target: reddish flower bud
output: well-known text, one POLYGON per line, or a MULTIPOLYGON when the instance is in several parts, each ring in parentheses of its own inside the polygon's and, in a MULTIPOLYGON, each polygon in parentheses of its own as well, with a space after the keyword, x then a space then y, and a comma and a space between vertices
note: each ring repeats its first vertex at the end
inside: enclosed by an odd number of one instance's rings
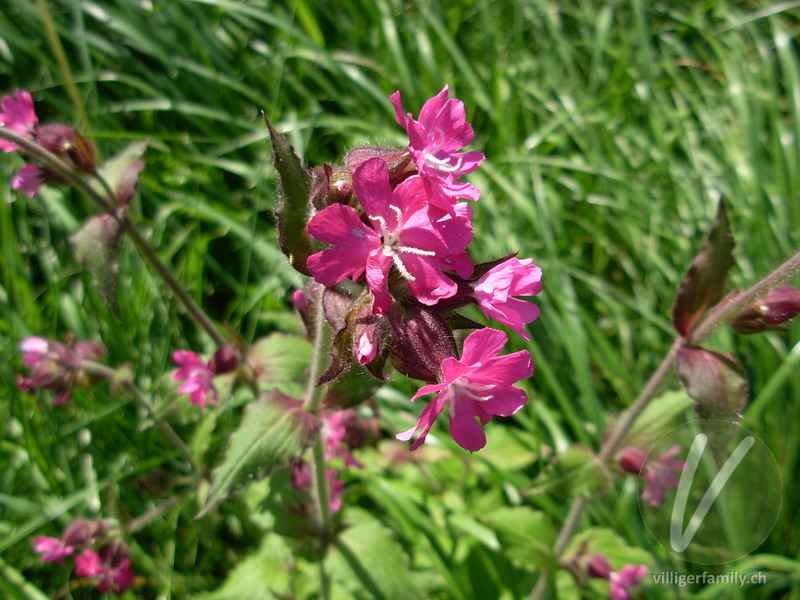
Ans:
POLYGON ((407 150, 403 150, 374 146, 361 146, 353 149, 346 155, 345 162, 347 168, 353 171, 364 162, 376 157, 382 158, 388 167, 390 184, 394 187, 408 177, 416 172, 416 168, 411 155, 407 150))
MULTIPOLYGON (((34 141, 80 171, 91 174, 95 172, 96 166, 96 151, 93 145, 75 129, 66 125, 58 124, 45 124, 36 128, 34 135, 34 141)), ((56 180, 45 179, 49 183, 58 183, 64 181, 59 175, 53 174, 56 180)))
POLYGON ((452 332, 443 319, 431 310, 419 308, 412 309, 408 315, 404 315, 396 304, 388 314, 393 334, 393 340, 389 352, 390 360, 397 370, 409 377, 437 384, 441 378, 441 365, 444 358, 457 357, 458 353, 452 332))
POLYGON ((77 519, 66 528, 63 533, 61 538, 64 543, 74 547, 87 546, 103 538, 107 535, 107 523, 103 520, 92 521, 85 519, 77 519))
POLYGON ((730 325, 737 334, 751 334, 773 329, 779 329, 782 324, 794 318, 800 311, 800 292, 791 285, 782 285, 775 288, 759 300, 740 312, 731 320, 730 325))
POLYGON ((589 577, 595 578, 608 579, 612 571, 612 568, 609 562, 605 556, 601 554, 593 554, 586 563, 586 570, 589 577))
POLYGON ((239 367, 239 354, 232 346, 223 346, 217 350, 210 360, 208 365, 215 375, 236 371, 239 367))
POLYGON ((646 464, 647 454, 641 450, 637 448, 629 446, 621 450, 617 456, 619 466, 627 473, 638 475, 641 473, 646 464))

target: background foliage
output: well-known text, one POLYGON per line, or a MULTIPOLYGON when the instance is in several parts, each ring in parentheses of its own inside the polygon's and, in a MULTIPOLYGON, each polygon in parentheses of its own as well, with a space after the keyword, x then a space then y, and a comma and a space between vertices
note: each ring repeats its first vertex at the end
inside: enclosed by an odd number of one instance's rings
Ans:
MULTIPOLYGON (((272 212, 276 179, 259 110, 264 110, 310 164, 332 161, 357 144, 404 145, 387 96, 400 88, 406 108, 414 112, 446 83, 465 104, 486 161, 472 181, 485 191, 475 210, 474 258, 492 259, 517 249, 543 267, 545 287, 530 344, 516 338, 514 350, 528 347, 537 369, 527 386, 533 401, 510 423, 490 426, 487 450, 469 457, 444 436, 412 457, 388 435, 409 427, 417 410, 406 402, 413 388, 401 381, 381 393, 377 407, 386 440, 359 456, 365 469, 348 474, 343 542, 336 555, 334 590, 340 597, 524 598, 568 504, 556 495, 521 496, 551 454, 577 442, 596 448, 610 419, 633 400, 672 340, 669 310, 684 269, 698 248, 721 194, 728 198, 736 245, 732 286, 745 287, 800 244, 800 66, 798 59, 799 3, 716 2, 456 1, 115 1, 54 0, 7 3, 0 15, 0 91, 32 90, 40 118, 80 125, 107 158, 132 140, 148 139, 147 165, 131 213, 203 308, 251 342, 273 331, 300 331, 287 299, 301 281, 278 252, 272 212), (402 580, 374 560, 375 548, 409 571, 402 580), (70 67, 66 71, 45 31, 51 18, 70 67), (69 101, 73 84, 81 102, 69 101)), ((9 155, 0 160, 0 348, 5 359, 0 366, 0 592, 10 598, 43 598, 67 584, 65 572, 39 562, 29 546, 32 535, 55 535, 76 516, 112 516, 126 522, 159 505, 160 481, 181 498, 130 540, 140 584, 127 597, 263 598, 266 591, 312 598, 316 574, 307 558, 274 533, 274 518, 263 507, 269 484, 260 484, 196 522, 197 498, 182 495, 176 455, 129 400, 102 388, 77 395, 68 408, 53 408, 46 399, 17 391, 18 341, 28 335, 103 340, 114 364, 131 363, 138 383, 168 409, 175 396, 156 377, 171 368, 169 353, 176 348, 212 349, 127 244, 122 255, 119 316, 110 312, 73 258, 67 239, 93 208, 77 194, 49 188, 30 203, 9 191, 8 178, 21 162, 9 155)), ((739 354, 751 379, 752 399, 744 421, 773 451, 784 474, 784 506, 778 525, 756 555, 738 565, 770 572, 767 586, 694 589, 698 596, 800 598, 800 533, 797 472, 800 465, 800 327, 743 339, 721 330, 710 341, 718 349, 739 354)), ((637 511, 635 481, 618 479, 613 491, 593 502, 583 527, 603 527, 615 548, 643 548, 632 558, 659 568, 675 568, 674 558, 650 539, 637 511)), ((171 415, 196 452, 214 465, 240 412, 234 401, 206 414, 184 407, 171 415)), ((680 598, 688 589, 650 586, 647 597, 680 598)))

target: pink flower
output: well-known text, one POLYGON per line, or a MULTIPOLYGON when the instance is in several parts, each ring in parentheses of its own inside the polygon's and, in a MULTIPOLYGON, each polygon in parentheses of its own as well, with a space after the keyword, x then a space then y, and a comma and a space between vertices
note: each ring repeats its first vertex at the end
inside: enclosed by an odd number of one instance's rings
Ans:
POLYGON ((655 461, 649 461, 645 466, 646 472, 644 476, 646 484, 642 499, 649 502, 650 506, 657 507, 662 504, 667 489, 677 487, 680 480, 679 474, 685 468, 685 461, 671 459, 680 451, 681 446, 676 444, 665 453, 660 455, 655 461))
POLYGON ((81 369, 81 363, 85 360, 94 361, 105 355, 105 348, 99 343, 83 341, 71 342, 67 345, 59 342, 38 337, 29 337, 20 343, 24 363, 31 370, 28 379, 18 375, 18 384, 21 390, 29 393, 39 389, 46 389, 54 392, 53 405, 60 405, 67 402, 75 385, 85 386, 96 383, 96 379, 81 369))
MULTIPOLYGON (((34 130, 38 123, 38 119, 35 113, 32 98, 29 92, 17 89, 15 90, 16 100, 11 96, 4 96, 0 102, 0 125, 21 136, 32 137, 34 130)), ((0 139, 0 149, 6 152, 19 150, 18 146, 6 140, 0 139)))
POLYGON ((34 551, 42 555, 41 562, 58 562, 63 564, 64 558, 73 555, 74 551, 74 546, 65 543, 62 539, 49 537, 36 537, 33 539, 34 551))
POLYGON ((375 299, 373 313, 387 313, 392 301, 388 285, 390 271, 393 266, 407 282, 412 294, 423 304, 431 305, 456 293, 457 284, 440 271, 452 269, 464 278, 470 275, 474 266, 465 251, 472 237, 472 229, 468 217, 458 213, 432 221, 424 186, 419 177, 411 177, 392 190, 390 185, 388 168, 381 158, 373 158, 361 164, 353 174, 353 182, 357 197, 365 212, 368 224, 364 223, 356 210, 350 206, 334 204, 315 214, 307 226, 309 235, 319 240, 337 246, 309 256, 307 264, 317 282, 329 287, 348 277, 356 280, 366 271, 366 281, 375 299))
POLYGON ((178 389, 179 393, 189 394, 189 401, 203 409, 207 403, 214 404, 218 401, 218 393, 212 382, 214 372, 211 367, 193 352, 185 350, 179 350, 173 353, 172 358, 178 367, 173 376, 174 381, 186 381, 178 389))
POLYGON ((481 190, 467 183, 454 181, 460 177, 475 170, 485 158, 483 154, 475 151, 462 153, 456 152, 474 140, 473 128, 467 122, 463 103, 456 99, 448 99, 448 88, 446 84, 440 93, 426 102, 421 109, 418 122, 414 120, 411 113, 405 113, 398 90, 390 98, 395 107, 397 122, 406 129, 410 140, 409 150, 419 173, 432 188, 431 204, 451 213, 454 199, 459 198, 478 200, 481 190))
POLYGON ((40 167, 29 164, 23 167, 19 172, 13 175, 11 182, 12 189, 19 191, 30 198, 34 197, 45 180, 45 173, 40 167))
POLYGON ((630 590, 636 587, 641 579, 647 574, 648 568, 644 565, 627 565, 622 567, 619 571, 609 573, 610 589, 609 596, 610 600, 631 600, 630 590))
POLYGON ((507 340, 506 334, 499 330, 484 328, 474 332, 465 339, 461 360, 451 357, 442 360, 442 383, 423 386, 411 400, 437 391, 436 397, 426 406, 416 426, 395 436, 401 440, 408 441, 417 430, 422 429, 422 434, 411 444, 411 450, 418 448, 424 441, 433 423, 446 406, 450 406, 450 432, 456 442, 470 453, 479 450, 486 444, 486 438, 481 426, 489 422, 492 416, 510 416, 517 412, 528 400, 526 393, 521 389, 512 386, 513 382, 530 377, 533 372, 533 365, 528 351, 521 351, 502 356, 497 356, 507 340))
POLYGON ((528 341, 530 336, 523 327, 537 318, 541 312, 536 305, 516 298, 513 296, 532 296, 538 294, 542 289, 540 268, 533 264, 533 258, 520 260, 514 257, 489 270, 475 283, 473 296, 477 299, 479 308, 487 316, 507 325, 528 341))
POLYGON ((356 357, 360 365, 364 365, 367 364, 373 360, 377 354, 378 347, 369 337, 368 332, 363 331, 357 342, 356 353, 356 357))
POLYGON ((132 569, 127 547, 121 542, 115 541, 103 546, 98 553, 91 549, 86 549, 79 555, 75 557, 75 573, 79 576, 84 577, 97 578, 97 587, 100 592, 119 594, 123 593, 134 583, 134 575, 132 569))
POLYGON ((642 495, 642 499, 649 502, 651 506, 657 507, 662 504, 667 489, 677 487, 680 479, 678 474, 685 468, 685 462, 678 460, 672 460, 672 457, 680 451, 680 445, 674 445, 665 453, 661 455, 655 460, 648 460, 648 455, 641 449, 631 446, 623 448, 617 456, 618 463, 622 470, 628 473, 641 476, 645 479, 645 489, 642 495))

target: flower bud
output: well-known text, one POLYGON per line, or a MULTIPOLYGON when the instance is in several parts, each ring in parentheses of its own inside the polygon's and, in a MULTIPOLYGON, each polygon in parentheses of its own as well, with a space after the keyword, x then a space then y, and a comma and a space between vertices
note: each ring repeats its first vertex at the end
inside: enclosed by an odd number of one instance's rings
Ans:
POLYGON ((394 305, 388 314, 393 333, 393 342, 390 348, 390 360, 397 370, 409 377, 436 384, 441 378, 441 364, 444 359, 450 357, 457 357, 458 354, 454 338, 450 329, 442 318, 429 309, 419 308, 412 309, 408 315, 404 315, 398 305, 394 305))
POLYGON ((601 554, 593 554, 586 563, 586 570, 589 577, 595 578, 608 579, 612 571, 612 567, 605 556, 601 554))
POLYGON ((346 167, 352 172, 363 163, 373 158, 378 157, 382 158, 387 165, 389 170, 389 175, 390 185, 394 187, 408 177, 416 172, 416 167, 409 152, 404 150, 374 146, 361 146, 355 148, 348 152, 345 158, 346 167))
POLYGON ((751 334, 773 329, 779 329, 780 325, 794 318, 800 311, 800 292, 791 285, 782 285, 775 288, 763 297, 739 313, 731 320, 730 325, 735 332, 741 334, 751 334))
POLYGON ((647 459, 647 454, 641 450, 631 446, 629 446, 622 449, 617 456, 619 466, 624 471, 631 474, 638 475, 641 473, 645 466, 647 459))
POLYGON ((107 526, 106 522, 102 520, 92 521, 85 519, 77 519, 70 524, 64 531, 61 538, 64 543, 69 546, 78 547, 90 545, 103 538, 107 535, 107 526))
MULTIPOLYGON (((93 145, 75 129, 66 125, 56 124, 45 124, 36 128, 34 135, 34 141, 80 171, 91 174, 96 171, 96 151, 93 145)), ((61 176, 45 168, 45 182, 54 184, 63 183, 61 176)))
POLYGON ((232 346, 223 346, 217 350, 210 360, 208 365, 215 375, 232 372, 239 368, 239 354, 232 346))

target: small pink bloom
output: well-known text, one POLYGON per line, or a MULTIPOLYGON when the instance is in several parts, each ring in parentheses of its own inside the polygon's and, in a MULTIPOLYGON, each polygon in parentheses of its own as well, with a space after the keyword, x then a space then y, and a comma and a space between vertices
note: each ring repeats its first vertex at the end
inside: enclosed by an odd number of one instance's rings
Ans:
POLYGON ((645 466, 645 490, 641 497, 655 508, 662 504, 667 489, 677 487, 680 480, 680 474, 685 467, 685 461, 671 459, 680 451, 681 446, 676 444, 654 461, 649 461, 645 466))
POLYGON ((368 333, 364 331, 359 338, 357 343, 356 354, 357 359, 360 365, 364 365, 372 361, 377 354, 378 346, 370 340, 368 333))
POLYGON ((325 456, 328 461, 338 458, 343 459, 346 466, 361 467, 360 463, 356 461, 350 452, 350 447, 348 436, 348 427, 356 426, 357 418, 355 411, 348 409, 335 411, 323 411, 322 417, 322 429, 321 433, 325 446, 325 456))
POLYGON ((423 386, 411 400, 430 393, 438 392, 436 396, 425 408, 417 425, 395 437, 406 442, 421 428, 422 432, 411 446, 411 450, 418 448, 424 441, 433 423, 446 406, 450 406, 450 432, 456 442, 471 453, 485 446, 486 438, 481 426, 489 422, 493 416, 509 416, 521 409, 528 399, 525 391, 512 385, 516 381, 530 377, 533 372, 533 365, 528 351, 521 351, 502 356, 497 356, 508 339, 503 331, 485 328, 474 332, 465 339, 461 360, 451 357, 442 360, 442 383, 423 386))
POLYGON ((446 84, 439 94, 425 102, 419 114, 419 121, 414 120, 411 113, 405 113, 398 90, 390 98, 395 108, 397 122, 406 129, 410 142, 409 148, 418 171, 432 188, 431 204, 451 213, 454 200, 458 198, 477 200, 481 190, 467 183, 454 181, 460 177, 475 170, 485 158, 481 152, 456 152, 473 141, 474 133, 470 124, 466 122, 466 115, 463 103, 456 99, 448 99, 448 87, 446 84))
POLYGON ((366 272, 366 281, 375 299, 373 313, 386 314, 392 302, 388 284, 390 269, 395 268, 406 280, 413 295, 423 304, 431 305, 456 293, 458 285, 441 270, 455 270, 461 277, 469 277, 474 266, 466 253, 466 248, 472 238, 472 228, 468 218, 458 214, 436 221, 430 212, 425 189, 419 177, 411 177, 392 190, 390 185, 388 168, 381 158, 373 158, 361 164, 352 175, 356 195, 364 210, 368 224, 363 223, 358 212, 352 207, 340 204, 334 204, 315 214, 307 226, 310 237, 337 246, 309 256, 307 264, 317 282, 329 287, 348 277, 356 280, 366 272))
POLYGON ((532 296, 538 294, 542 289, 540 268, 533 264, 533 258, 520 260, 514 257, 496 266, 479 278, 474 287, 473 295, 477 300, 479 307, 484 314, 511 328, 528 341, 530 336, 523 327, 537 318, 540 312, 536 305, 516 298, 513 296, 532 296))
MULTIPOLYGON (((39 121, 34 110, 32 98, 29 92, 15 89, 16 100, 11 96, 4 96, 0 102, 0 127, 4 127, 21 136, 32 137, 33 132, 39 121)), ((8 141, 0 139, 0 149, 6 152, 18 151, 18 146, 8 141)))
POLYGON ((35 197, 38 192, 39 188, 43 185, 45 176, 44 172, 40 167, 29 164, 23 167, 18 173, 14 174, 11 180, 11 188, 31 198, 35 197))
POLYGON ((42 554, 41 562, 58 562, 63 564, 64 558, 73 555, 74 551, 74 547, 67 544, 59 538, 47 537, 34 537, 33 542, 35 552, 42 554))
POLYGON ((178 367, 173 376, 174 381, 185 381, 178 389, 179 393, 189 394, 189 401, 203 409, 207 403, 214 404, 218 401, 218 393, 212 381, 214 373, 211 367, 193 352, 185 350, 179 350, 173 353, 172 358, 178 367))
POLYGON ((616 572, 611 572, 608 577, 610 582, 610 591, 609 596, 610 600, 630 600, 631 596, 630 591, 638 585, 640 580, 647 574, 648 568, 644 565, 626 565, 616 572))
POLYGON ((50 342, 44 338, 38 337, 30 337, 23 340, 18 346, 22 352, 23 361, 26 367, 33 368, 37 367, 42 360, 46 357, 50 349, 50 342))
POLYGON ((91 549, 87 549, 75 557, 75 573, 82 577, 97 578, 97 587, 100 592, 118 594, 122 594, 134 583, 134 575, 132 569, 127 547, 121 542, 115 541, 103 546, 98 553, 91 549))

